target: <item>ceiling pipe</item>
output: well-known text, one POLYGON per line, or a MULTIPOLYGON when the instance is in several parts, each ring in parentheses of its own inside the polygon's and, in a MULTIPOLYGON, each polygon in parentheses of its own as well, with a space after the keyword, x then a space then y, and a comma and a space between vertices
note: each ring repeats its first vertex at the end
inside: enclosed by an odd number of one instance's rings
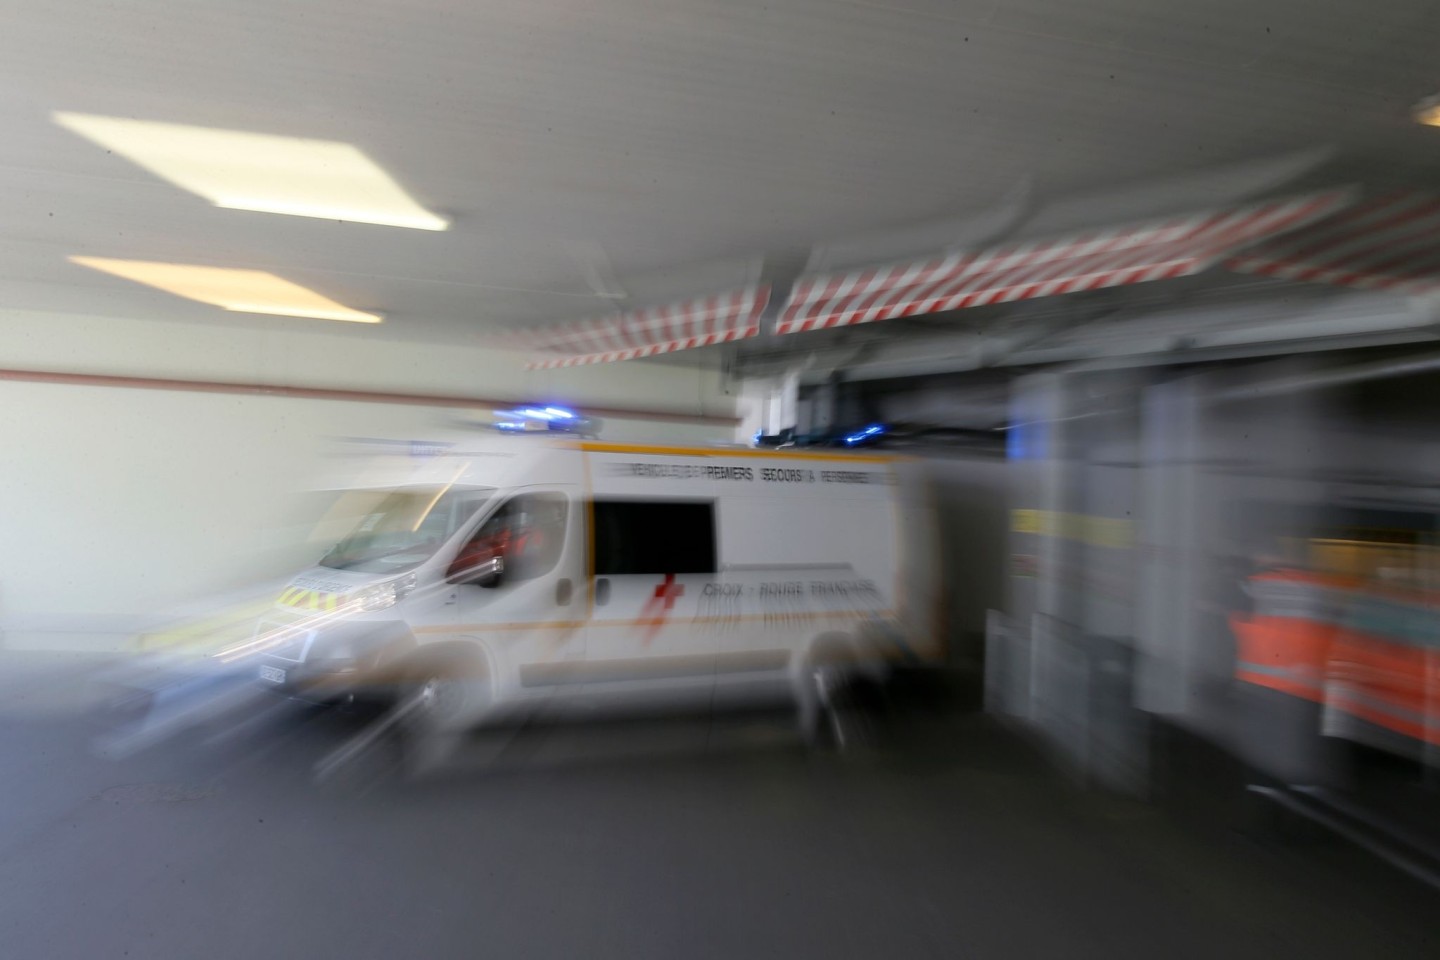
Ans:
MULTIPOLYGON (((0 369, 0 381, 42 383, 67 385, 285 397, 289 398, 456 408, 513 407, 533 400, 425 394, 294 386, 273 384, 157 378, 29 370, 0 369)), ((740 420, 734 416, 628 407, 599 406, 577 403, 587 414, 613 419, 723 426, 735 426, 740 420)))

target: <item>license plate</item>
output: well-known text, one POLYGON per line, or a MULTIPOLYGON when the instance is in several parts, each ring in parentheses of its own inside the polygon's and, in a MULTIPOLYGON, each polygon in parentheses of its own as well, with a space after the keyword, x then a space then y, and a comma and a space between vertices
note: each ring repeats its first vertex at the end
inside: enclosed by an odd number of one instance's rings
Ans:
POLYGON ((263 680, 279 684, 283 684, 286 677, 286 671, 278 668, 266 665, 259 666, 259 676, 263 680))

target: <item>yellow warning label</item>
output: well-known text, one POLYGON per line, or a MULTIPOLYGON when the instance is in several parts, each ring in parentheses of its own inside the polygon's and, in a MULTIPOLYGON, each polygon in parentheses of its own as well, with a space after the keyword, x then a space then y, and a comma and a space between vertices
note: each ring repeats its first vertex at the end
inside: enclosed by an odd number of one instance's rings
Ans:
POLYGON ((1016 533, 1031 534, 1040 533, 1040 511, 1032 509, 1016 509, 1011 511, 1012 523, 1011 530, 1016 533))
POLYGON ((268 600, 248 602, 217 610, 209 615, 174 622, 136 638, 135 645, 140 650, 167 650, 194 654, 200 656, 246 640, 253 634, 256 621, 270 605, 268 600))
POLYGON ((292 586, 283 590, 278 599, 279 605, 308 610, 336 610, 344 599, 342 595, 292 586))
POLYGON ((1011 510, 1011 529, 1013 533, 1049 536, 1084 543, 1091 546, 1124 549, 1133 546, 1133 523, 1129 519, 1104 517, 1027 509, 1011 510))

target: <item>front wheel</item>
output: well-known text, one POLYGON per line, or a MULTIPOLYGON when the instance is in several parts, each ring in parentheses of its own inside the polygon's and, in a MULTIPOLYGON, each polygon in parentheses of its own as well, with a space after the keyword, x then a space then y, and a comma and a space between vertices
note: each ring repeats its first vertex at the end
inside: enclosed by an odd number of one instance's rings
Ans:
POLYGON ((419 731, 442 733, 461 733, 474 724, 485 711, 490 701, 488 678, 471 674, 458 673, 446 664, 438 668, 428 667, 416 672, 406 694, 410 698, 407 725, 419 731))
POLYGON ((449 757, 468 730, 474 727, 487 711, 492 699, 488 674, 473 657, 427 657, 418 662, 408 673, 401 701, 397 707, 403 714, 401 731, 406 764, 414 773, 434 767, 449 757))

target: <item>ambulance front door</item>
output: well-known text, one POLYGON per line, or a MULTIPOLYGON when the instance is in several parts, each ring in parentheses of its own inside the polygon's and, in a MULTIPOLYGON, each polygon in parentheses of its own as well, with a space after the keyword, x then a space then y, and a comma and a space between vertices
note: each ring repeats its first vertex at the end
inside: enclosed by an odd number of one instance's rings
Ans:
POLYGON ((588 632, 584 690, 586 702, 598 707, 641 708, 708 703, 714 684, 714 646, 697 624, 699 609, 706 587, 714 583, 716 567, 715 504, 712 500, 597 498, 592 502, 594 567, 591 588, 591 618, 588 632))
POLYGON ((523 488, 501 499, 455 555, 448 577, 455 589, 458 616, 457 635, 481 642, 491 659, 496 695, 503 700, 549 696, 557 685, 567 682, 584 654, 583 598, 579 586, 586 566, 581 517, 574 491, 563 487, 523 488))

